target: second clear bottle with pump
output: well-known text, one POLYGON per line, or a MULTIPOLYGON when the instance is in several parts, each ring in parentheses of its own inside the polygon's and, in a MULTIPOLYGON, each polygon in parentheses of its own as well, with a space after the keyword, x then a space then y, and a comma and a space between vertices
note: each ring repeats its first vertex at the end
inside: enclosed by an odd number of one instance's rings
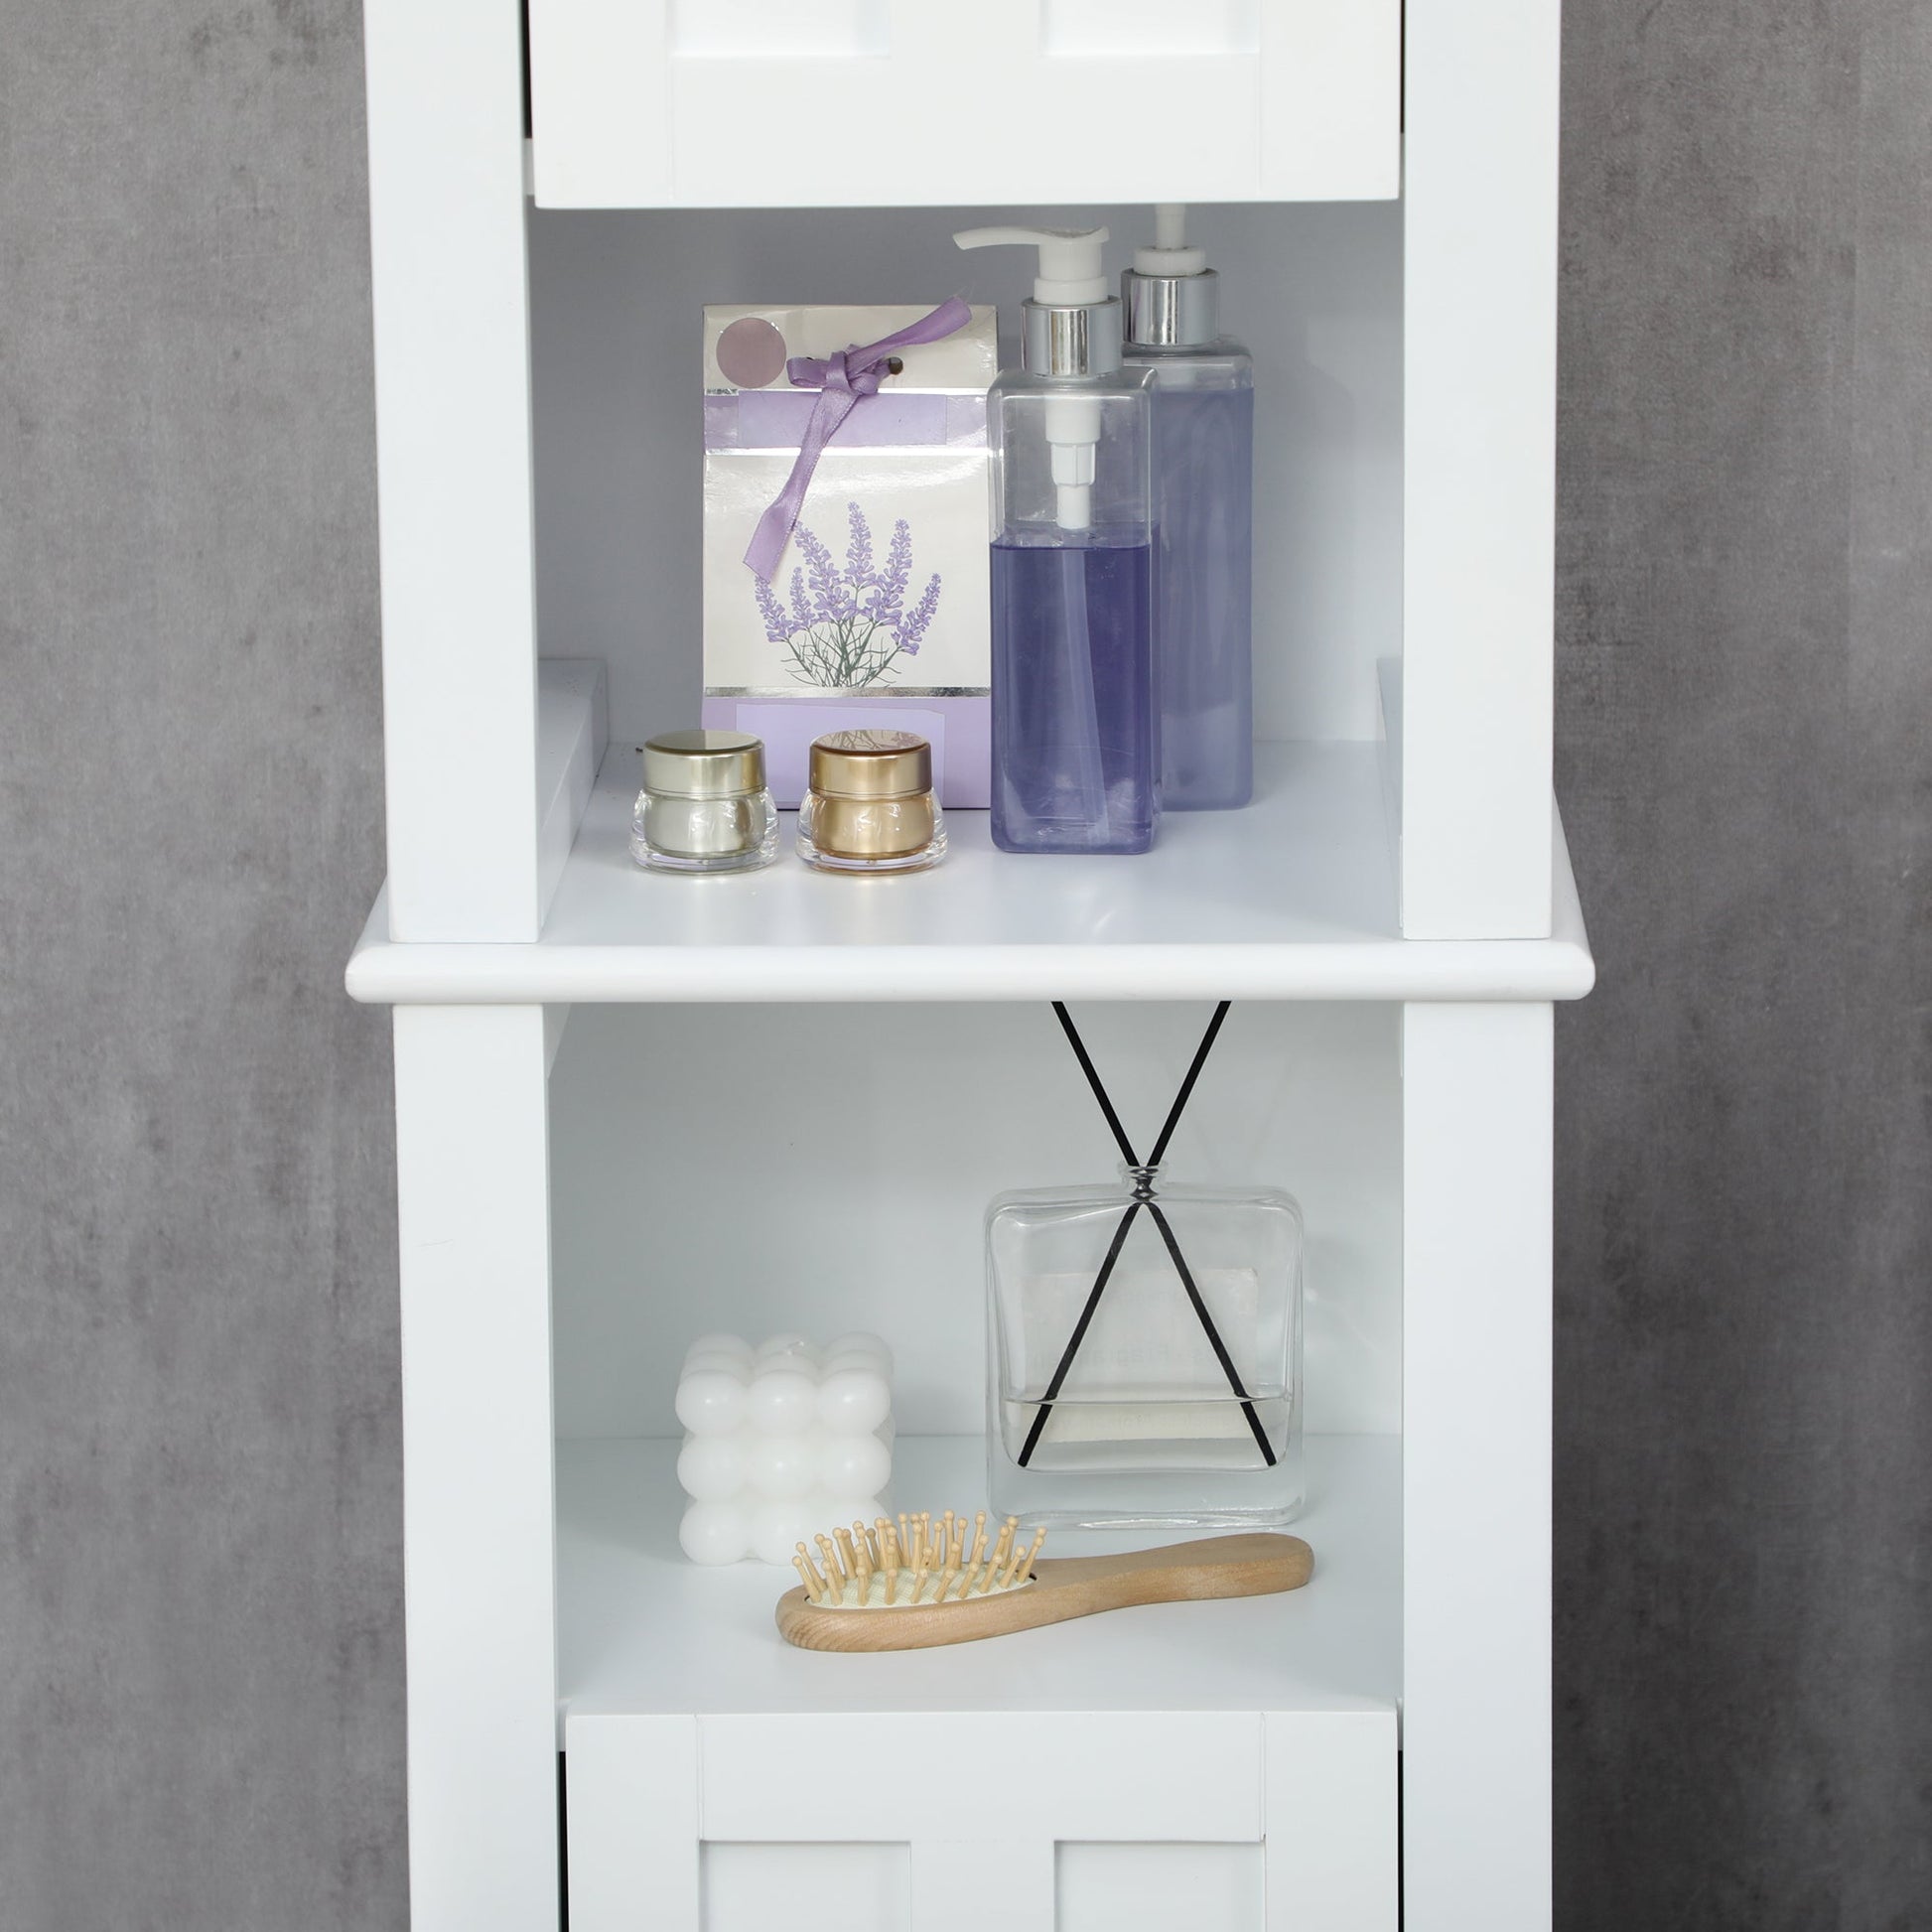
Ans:
POLYGON ((1157 540, 1155 631, 1160 692, 1163 797, 1170 810, 1220 809, 1246 805, 1252 796, 1251 569, 1254 388, 1251 356, 1241 345, 1219 334, 1218 279, 1201 249, 1185 246, 1182 208, 1169 204, 1158 208, 1156 245, 1139 249, 1123 279, 1127 365, 1154 375, 1153 492, 1157 540))
POLYGON ((1023 368, 1003 373, 989 394, 989 440, 993 454, 992 632, 993 734, 992 836, 1000 850, 1027 853, 1141 853, 1152 847, 1160 814, 1159 701, 1154 664, 1154 518, 1151 497, 1151 373, 1122 366, 1122 304, 1109 294, 1100 256, 1106 229, 1076 232, 1002 226, 956 235, 962 247, 1015 243, 1038 247, 1039 273, 1023 313, 1023 368))

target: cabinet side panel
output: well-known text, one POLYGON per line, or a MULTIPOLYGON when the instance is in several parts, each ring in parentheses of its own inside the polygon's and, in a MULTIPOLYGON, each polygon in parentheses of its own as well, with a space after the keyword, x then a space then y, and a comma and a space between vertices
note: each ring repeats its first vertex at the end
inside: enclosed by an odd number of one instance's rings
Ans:
POLYGON ((1404 934, 1421 938, 1543 937, 1550 931, 1554 545, 1559 9, 1547 0, 1431 0, 1408 9, 1406 54, 1405 233, 1405 564, 1402 900, 1404 934))
POLYGON ((533 940, 537 930, 533 535, 521 123, 522 53, 516 0, 368 0, 364 10, 370 163, 370 233, 377 416, 390 937, 404 941, 533 940))
POLYGON ((1551 1922, 1551 1314, 1552 1009, 1540 1005, 1408 1006, 1404 1021, 1404 1871, 1407 1932, 1455 1932, 1475 1921, 1495 1932, 1533 1932, 1551 1922))
POLYGON ((558 1920, 553 1487, 544 1035, 541 1008, 399 1008, 394 1017, 405 1477, 405 1561, 412 1924, 416 1932, 540 1932, 558 1920))

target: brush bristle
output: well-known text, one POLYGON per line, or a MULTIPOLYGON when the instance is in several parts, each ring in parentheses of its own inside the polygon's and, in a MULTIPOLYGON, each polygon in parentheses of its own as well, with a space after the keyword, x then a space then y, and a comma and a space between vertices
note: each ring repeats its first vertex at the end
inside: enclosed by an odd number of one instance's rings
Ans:
POLYGON ((821 1561, 800 1541, 793 1561, 810 1603, 822 1607, 869 1608, 927 1606, 1006 1591, 1029 1585, 1046 1533, 1036 1530, 1030 1545, 1018 1536, 1018 1518, 1007 1518, 989 1549, 984 1510, 968 1515, 947 1511, 936 1522, 930 1514, 900 1515, 896 1522, 882 1516, 870 1528, 861 1522, 813 1538, 821 1561))

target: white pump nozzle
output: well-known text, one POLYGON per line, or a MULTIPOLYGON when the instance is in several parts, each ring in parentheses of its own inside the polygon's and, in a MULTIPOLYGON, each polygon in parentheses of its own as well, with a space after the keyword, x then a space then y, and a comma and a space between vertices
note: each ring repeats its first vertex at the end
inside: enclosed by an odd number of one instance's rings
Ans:
MULTIPOLYGON (((1012 244, 1036 246, 1039 256, 1034 303, 1054 308, 1076 308, 1115 303, 1103 270, 1101 244, 1108 239, 1108 229, 1066 230, 998 225, 955 233, 955 243, 965 249, 1012 244)), ((1048 396, 1043 413, 1056 504, 1056 520, 1062 529, 1083 530, 1090 526, 1096 450, 1101 428, 1100 401, 1089 395, 1074 393, 1048 396)))
POLYGON ((1112 293, 1103 270, 1102 245, 1109 237, 1109 229, 1069 230, 1015 226, 986 227, 957 232, 953 238, 963 250, 1000 245, 1030 245, 1038 249, 1038 271, 1035 280, 1034 301, 1046 305, 1068 307, 1104 302, 1112 293))
POLYGON ((1145 276, 1175 277, 1201 274, 1206 268, 1205 249, 1184 245, 1185 206, 1177 204, 1156 204, 1156 237, 1154 246, 1136 248, 1133 265, 1135 273, 1145 276))

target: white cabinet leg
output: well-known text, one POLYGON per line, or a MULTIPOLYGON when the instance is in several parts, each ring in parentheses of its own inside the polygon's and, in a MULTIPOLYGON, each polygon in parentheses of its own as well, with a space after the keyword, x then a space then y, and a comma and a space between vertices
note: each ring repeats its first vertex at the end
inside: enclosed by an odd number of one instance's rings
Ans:
POLYGON ((541 1007, 399 1008, 394 1017, 405 1479, 405 1562, 412 1932, 541 1932, 558 1924, 552 1426, 544 1024, 541 1007))
POLYGON ((1406 1932, 1540 1932, 1551 1919, 1551 1293, 1552 1017, 1549 1005, 1409 1005, 1404 1016, 1404 1884, 1406 1932))

